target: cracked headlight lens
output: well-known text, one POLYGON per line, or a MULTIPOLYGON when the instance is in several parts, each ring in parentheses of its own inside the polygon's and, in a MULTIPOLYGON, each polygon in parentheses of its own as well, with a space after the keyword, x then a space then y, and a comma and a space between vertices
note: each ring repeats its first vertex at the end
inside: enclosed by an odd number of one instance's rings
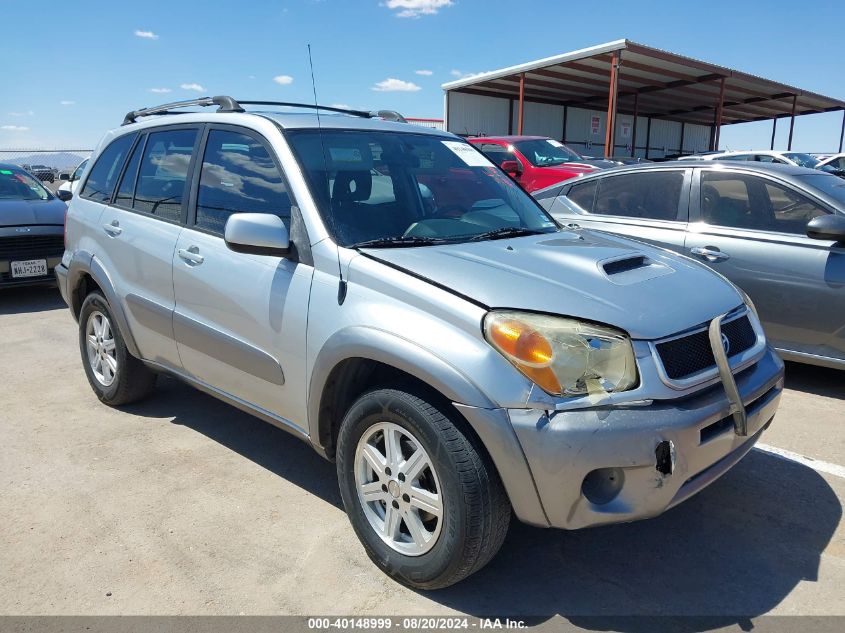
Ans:
POLYGON ((635 359, 630 339, 624 332, 608 327, 567 318, 514 311, 492 311, 485 316, 483 327, 485 338, 520 371, 544 390, 554 395, 574 396, 624 391, 636 386, 638 379, 635 359))

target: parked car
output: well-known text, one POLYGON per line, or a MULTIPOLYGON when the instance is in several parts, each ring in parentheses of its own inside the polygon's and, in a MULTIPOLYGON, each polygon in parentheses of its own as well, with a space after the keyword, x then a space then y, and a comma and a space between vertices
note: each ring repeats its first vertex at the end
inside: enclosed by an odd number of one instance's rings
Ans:
POLYGON ((474 137, 466 139, 479 149, 488 158, 516 180, 525 191, 530 192, 575 177, 595 171, 597 167, 579 161, 573 162, 575 158, 569 150, 559 142, 545 137, 531 136, 503 136, 499 137, 474 137))
POLYGON ((27 171, 42 181, 54 182, 57 176, 56 171, 51 167, 41 164, 33 164, 35 165, 30 165, 27 171))
POLYGON ((76 167, 72 173, 64 173, 60 174, 60 179, 64 181, 57 189, 56 195, 64 200, 69 201, 76 190, 81 177, 88 163, 89 159, 86 158, 76 167))
POLYGON ((838 154, 830 155, 820 160, 819 165, 815 168, 826 170, 833 170, 833 172, 840 176, 845 176, 845 153, 840 153, 838 154))
POLYGON ((15 165, 0 163, 0 288, 31 284, 56 282, 52 271, 61 260, 63 251, 63 230, 66 205, 51 194, 34 176, 15 165))
POLYGON ((597 233, 565 231, 529 196, 468 142, 446 132, 382 120, 362 112, 317 117, 287 110, 251 114, 229 96, 183 103, 218 107, 217 111, 165 116, 180 104, 127 114, 125 124, 104 136, 68 209, 66 254, 56 272, 62 294, 77 320, 83 368, 98 399, 115 407, 151 394, 158 373, 167 373, 300 437, 336 464, 341 496, 355 532, 375 565, 405 584, 426 590, 451 585, 482 567, 500 548, 512 514, 532 525, 573 529, 651 517, 687 499, 729 470, 754 444, 775 415, 783 384, 783 364, 769 347, 756 316, 741 291, 705 266, 651 246, 597 233))
POLYGON ((822 163, 818 158, 811 154, 800 152, 768 150, 754 151, 718 152, 703 154, 680 158, 679 160, 697 160, 738 161, 743 162, 747 161, 772 164, 783 164, 823 170, 838 175, 845 175, 845 172, 838 173, 834 167, 822 167, 822 163))
POLYGON ((561 222, 623 235, 662 246, 702 261, 741 287, 753 300, 770 341, 786 359, 845 369, 845 181, 830 174, 790 165, 762 165, 752 162, 679 162, 631 167, 584 178, 575 184, 549 188, 535 194, 543 206, 561 222))

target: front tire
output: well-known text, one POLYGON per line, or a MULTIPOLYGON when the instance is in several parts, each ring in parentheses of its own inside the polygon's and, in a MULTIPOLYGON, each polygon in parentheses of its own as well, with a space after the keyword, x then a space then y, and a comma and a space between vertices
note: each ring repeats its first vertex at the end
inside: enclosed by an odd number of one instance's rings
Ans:
POLYGON ((381 389, 364 394, 349 409, 342 423, 337 443, 337 468, 341 494, 346 512, 369 557, 382 570, 403 584, 420 589, 435 589, 452 585, 483 567, 498 551, 506 535, 510 520, 511 508, 499 477, 489 459, 450 418, 454 413, 412 393, 391 389, 381 389))
POLYGON ((92 292, 86 297, 81 308, 79 320, 79 342, 82 361, 89 383, 99 399, 110 406, 118 406, 138 401, 151 393, 155 386, 156 374, 148 369, 142 362, 129 353, 121 333, 106 299, 97 292, 92 292))

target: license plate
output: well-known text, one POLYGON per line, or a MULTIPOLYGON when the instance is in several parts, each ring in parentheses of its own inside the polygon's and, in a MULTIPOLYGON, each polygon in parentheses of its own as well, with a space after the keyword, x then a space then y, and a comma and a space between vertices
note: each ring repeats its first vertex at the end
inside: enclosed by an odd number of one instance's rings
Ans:
POLYGON ((41 276, 45 276, 48 272, 47 263, 45 259, 34 260, 16 261, 11 262, 11 273, 13 278, 20 278, 41 276))

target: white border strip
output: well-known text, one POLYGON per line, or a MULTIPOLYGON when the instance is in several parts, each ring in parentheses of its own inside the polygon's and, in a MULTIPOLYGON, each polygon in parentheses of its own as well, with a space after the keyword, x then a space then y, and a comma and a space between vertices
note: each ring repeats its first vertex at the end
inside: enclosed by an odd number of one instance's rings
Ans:
POLYGON ((764 444, 758 443, 754 448, 781 458, 787 460, 796 462, 820 472, 843 478, 845 478, 845 467, 819 460, 812 459, 796 453, 764 444))

